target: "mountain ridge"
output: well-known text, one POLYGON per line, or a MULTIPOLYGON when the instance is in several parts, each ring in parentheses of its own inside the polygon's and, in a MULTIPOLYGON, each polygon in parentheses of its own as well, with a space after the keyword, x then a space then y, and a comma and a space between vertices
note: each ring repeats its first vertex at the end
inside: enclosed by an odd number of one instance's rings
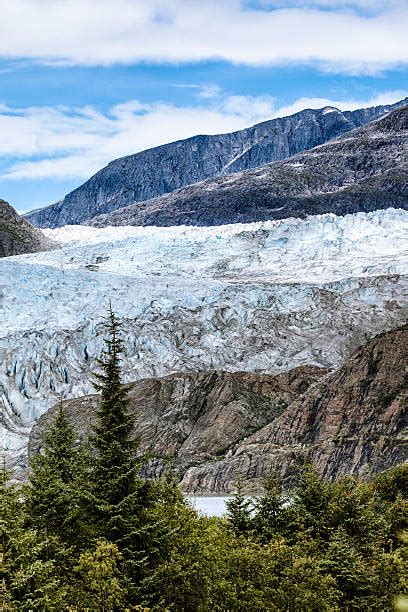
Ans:
POLYGON ((145 202, 139 202, 108 214, 95 217, 89 224, 101 227, 111 225, 220 225, 240 222, 244 223, 328 213, 343 214, 387 208, 406 208, 408 204, 408 155, 408 106, 402 106, 380 118, 330 141, 281 161, 275 162, 250 170, 225 176, 214 177, 145 202))
POLYGON ((205 179, 261 166, 268 163, 289 157, 299 152, 325 142, 368 122, 401 105, 408 102, 408 98, 392 105, 380 106, 341 112, 337 109, 327 113, 327 107, 318 110, 306 109, 287 117, 272 119, 232 133, 213 135, 199 135, 150 149, 114 160, 61 200, 47 207, 29 212, 24 216, 38 227, 57 227, 62 225, 83 223, 98 215, 107 213, 137 201, 145 201, 205 179))

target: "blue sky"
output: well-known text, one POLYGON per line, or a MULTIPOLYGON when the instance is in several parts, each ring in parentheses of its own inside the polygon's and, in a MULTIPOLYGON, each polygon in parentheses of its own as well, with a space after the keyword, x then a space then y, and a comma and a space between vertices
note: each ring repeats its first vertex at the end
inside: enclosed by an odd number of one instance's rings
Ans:
POLYGON ((152 0, 148 3, 134 0, 3 0, 0 27, 0 195, 22 212, 58 200, 114 158, 197 133, 215 133, 237 129, 276 116, 290 114, 305 107, 320 107, 330 104, 344 109, 396 101, 408 94, 407 63, 408 3, 398 0, 322 0, 310 1, 282 0, 238 1, 152 0))

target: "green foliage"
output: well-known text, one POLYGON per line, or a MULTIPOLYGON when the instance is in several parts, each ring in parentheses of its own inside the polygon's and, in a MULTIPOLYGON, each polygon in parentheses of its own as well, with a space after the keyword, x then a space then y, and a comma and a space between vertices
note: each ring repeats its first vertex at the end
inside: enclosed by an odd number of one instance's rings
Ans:
POLYGON ((280 481, 277 475, 270 471, 266 476, 264 482, 264 494, 256 501, 256 513, 253 520, 255 531, 259 538, 263 542, 268 542, 274 537, 286 535, 285 529, 288 525, 289 516, 286 510, 288 505, 288 497, 284 492, 280 481))
POLYGON ((123 348, 120 336, 120 323, 110 307, 107 325, 108 336, 104 353, 98 361, 102 373, 95 374, 95 387, 100 393, 100 402, 91 443, 95 451, 92 473, 93 495, 94 508, 98 514, 101 536, 110 538, 125 545, 133 530, 128 523, 128 518, 141 515, 148 504, 151 487, 147 481, 140 478, 141 461, 137 456, 138 441, 133 438, 134 418, 128 411, 128 389, 121 383, 120 358, 123 348))
POLYGON ((29 484, 25 493, 25 497, 30 526, 43 531, 46 537, 57 536, 67 544, 78 543, 77 535, 85 536, 81 525, 82 517, 82 509, 81 505, 83 482, 83 470, 85 462, 85 452, 76 445, 76 432, 66 416, 62 402, 58 408, 56 416, 44 439, 42 452, 32 459, 29 484))
POLYGON ((254 539, 234 535, 225 520, 200 518, 190 511, 184 509, 180 514, 180 528, 174 538, 171 554, 156 570, 145 587, 149 587, 143 601, 154 609, 170 609, 190 611, 228 611, 300 609, 335 609, 338 595, 334 579, 325 573, 321 561, 305 554, 300 548, 294 550, 281 539, 264 545, 254 539), (293 607, 293 602, 297 603, 298 607, 293 607))
POLYGON ((121 585, 119 576, 118 563, 122 556, 118 549, 114 544, 104 541, 97 541, 95 550, 84 552, 79 558, 78 565, 73 569, 78 578, 71 589, 72 593, 71 597, 73 601, 77 600, 77 610, 83 609, 106 611, 116 609, 123 609, 126 595, 126 591, 121 585))
POLYGON ((236 491, 233 497, 228 500, 226 504, 228 521, 236 535, 245 535, 249 534, 252 528, 252 518, 253 502, 244 495, 244 484, 240 479, 237 483, 236 491))
POLYGON ((65 589, 60 580, 56 559, 50 553, 50 542, 34 530, 25 527, 26 515, 26 510, 21 491, 17 486, 9 483, 7 473, 3 470, 0 479, 0 572, 1 591, 5 610, 50 610, 63 605, 65 594, 65 589))
POLYGON ((94 452, 90 481, 90 504, 88 509, 96 538, 102 538, 115 544, 121 553, 120 567, 130 599, 134 604, 138 593, 140 582, 148 570, 155 562, 160 550, 166 548, 168 536, 166 524, 154 513, 154 506, 160 494, 153 482, 140 477, 141 459, 138 455, 139 442, 133 438, 134 418, 128 411, 129 400, 128 395, 129 389, 122 384, 120 365, 123 344, 120 335, 120 323, 110 306, 107 322, 106 348, 98 362, 101 372, 95 375, 95 386, 100 393, 100 402, 91 442, 94 452))
POLYGON ((302 467, 297 486, 288 493, 274 474, 267 474, 262 495, 254 501, 246 498, 239 482, 236 494, 229 501, 226 519, 202 517, 186 502, 171 471, 159 480, 142 479, 138 443, 133 437, 134 421, 128 410, 128 390, 121 384, 120 367, 121 342, 119 322, 110 308, 108 320, 108 337, 96 383, 102 397, 89 450, 78 448, 75 433, 61 405, 46 436, 41 454, 32 462, 29 486, 22 488, 10 483, 4 469, 0 476, 0 609, 7 611, 151 611, 217 612, 335 610, 405 610, 406 606, 408 554, 408 465, 399 466, 365 483, 347 476, 334 483, 325 483, 312 465, 302 467))
POLYGON ((119 336, 120 332, 120 323, 110 306, 107 324, 108 336, 105 340, 106 348, 102 356, 98 361, 101 372, 94 375, 95 379, 94 386, 100 393, 100 401, 92 443, 96 451, 96 455, 93 470, 96 489, 96 494, 101 505, 117 506, 135 493, 139 483, 138 476, 140 469, 140 463, 136 458, 138 442, 131 437, 134 427, 134 417, 128 413, 128 389, 123 386, 121 379, 120 362, 123 344, 119 336))
POLYGON ((408 488, 408 472, 407 465, 403 464, 380 474, 373 480, 372 485, 375 491, 379 494, 382 499, 389 501, 395 501, 399 496, 407 494, 408 488))
POLYGON ((330 514, 329 506, 332 484, 324 483, 314 466, 303 466, 300 477, 300 481, 294 493, 293 500, 293 509, 297 517, 297 522, 302 531, 306 531, 311 537, 317 540, 327 540, 330 536, 330 532, 328 522, 328 518, 330 514))

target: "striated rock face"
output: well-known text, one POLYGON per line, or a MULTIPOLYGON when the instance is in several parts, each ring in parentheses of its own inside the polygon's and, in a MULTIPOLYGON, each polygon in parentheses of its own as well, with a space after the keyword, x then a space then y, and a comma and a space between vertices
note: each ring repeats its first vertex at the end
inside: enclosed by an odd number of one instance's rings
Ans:
MULTIPOLYGON (((146 468, 147 475, 161 474, 167 459, 171 459, 180 471, 182 488, 188 493, 207 494, 231 492, 239 475, 245 480, 249 491, 257 491, 267 470, 272 466, 287 480, 300 461, 313 460, 326 479, 333 479, 344 474, 357 474, 364 477, 408 460, 408 324, 399 329, 379 335, 353 353, 336 372, 305 366, 277 376, 237 373, 215 372, 171 375, 165 378, 139 381, 131 391, 131 411, 137 415, 136 433, 142 440, 141 452, 146 452, 153 456, 146 468)), ((84 438, 94 418, 98 397, 91 396, 65 402, 67 413, 84 438)), ((30 436, 29 451, 32 455, 40 450, 42 437, 55 413, 55 407, 39 419, 30 436)))
POLYGON ((44 236, 41 231, 35 228, 23 218, 19 216, 13 208, 5 201, 0 198, 0 257, 5 257, 27 253, 46 250, 52 247, 52 241, 44 236))
MULTIPOLYGON (((62 200, 50 206, 27 213, 26 218, 37 227, 56 227, 87 222, 97 215, 108 213, 135 202, 145 201, 208 178, 246 170, 286 158, 326 142, 371 121, 404 104, 405 100, 393 105, 342 112, 337 109, 304 110, 289 117, 274 119, 234 133, 211 136, 202 135, 151 149, 113 161, 62 200)), ((210 214, 208 219, 202 218, 197 224, 212 225, 210 214)))
MULTIPOLYGON (((148 467, 149 473, 160 473, 165 465, 165 459, 174 460, 183 472, 192 464, 217 457, 222 458, 228 450, 247 436, 261 428, 284 411, 287 406, 300 394, 327 373, 325 369, 312 366, 304 366, 276 376, 253 374, 241 372, 206 372, 175 374, 160 378, 137 381, 132 387, 130 393, 130 409, 137 417, 136 436, 141 438, 141 453, 148 453, 154 457, 148 467)), ((98 395, 64 401, 68 415, 83 439, 94 419, 98 403, 98 395)), ((56 414, 54 405, 35 425, 30 435, 29 454, 39 452, 43 434, 56 414)))
POLYGON ((352 354, 337 371, 325 378, 292 403, 281 415, 237 446, 228 458, 223 461, 191 468, 185 473, 182 483, 185 490, 191 492, 230 492, 238 475, 249 481, 249 487, 257 489, 267 469, 271 466, 285 478, 289 478, 297 463, 303 460, 313 460, 325 478, 332 479, 345 474, 354 474, 364 477, 408 460, 408 325, 401 328, 378 336, 352 354))
POLYGON ((340 215, 362 211, 366 212, 391 207, 407 209, 408 205, 408 106, 403 106, 380 119, 346 134, 337 139, 283 161, 269 164, 253 170, 210 179, 145 202, 139 202, 111 213, 95 217, 90 224, 100 227, 115 225, 156 225, 160 226, 181 225, 219 225, 239 222, 243 223, 319 214, 331 212, 340 215))

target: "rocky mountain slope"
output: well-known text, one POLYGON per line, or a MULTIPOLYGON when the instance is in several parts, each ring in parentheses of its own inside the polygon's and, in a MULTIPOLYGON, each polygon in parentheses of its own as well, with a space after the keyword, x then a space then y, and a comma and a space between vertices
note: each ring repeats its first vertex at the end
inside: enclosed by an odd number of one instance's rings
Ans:
MULTIPOLYGON (((287 479, 301 461, 313 459, 324 476, 329 479, 348 473, 366 476, 408 460, 408 325, 378 336, 352 354, 336 372, 330 374, 315 367, 302 367, 274 377, 254 374, 215 372, 171 375, 165 378, 139 381, 131 391, 130 410, 137 415, 136 435, 142 438, 141 452, 152 455, 146 470, 148 474, 161 473, 170 458, 181 474, 183 489, 190 493, 227 493, 232 491, 239 475, 247 482, 248 490, 258 490, 264 475, 271 466, 287 479)), ((84 439, 94 418, 98 400, 97 395, 64 402, 67 413, 84 439)), ((39 452, 43 434, 55 413, 55 406, 36 423, 30 437, 30 454, 39 452)))
POLYGON ((408 317, 408 211, 391 210, 343 216, 327 215, 263 223, 206 228, 166 228, 146 227, 90 228, 78 225, 44 232, 64 246, 53 251, 0 260, 1 293, 0 360, 1 439, 8 455, 22 466, 26 461, 27 436, 34 421, 62 396, 69 399, 92 393, 91 375, 103 345, 102 320, 110 300, 123 321, 127 350, 123 365, 126 381, 188 371, 235 370, 275 375, 306 364, 332 368, 373 335, 402 324, 408 317))
POLYGON ((107 213, 136 202, 148 200, 190 184, 209 178, 258 167, 267 163, 283 159, 337 137, 344 133, 384 115, 388 111, 403 105, 403 100, 397 104, 343 112, 330 107, 318 110, 305 110, 288 117, 274 119, 234 133, 211 136, 202 135, 151 149, 113 161, 62 200, 50 206, 28 213, 25 217, 37 227, 55 227, 86 222, 97 215, 107 213))
POLYGON ((4 200, 0 199, 0 257, 6 257, 15 255, 46 250, 52 247, 52 241, 46 238, 41 231, 35 228, 23 218, 19 216, 13 208, 4 200))
MULTIPOLYGON (((150 470, 157 464, 159 471, 162 464, 159 459, 166 457, 177 460, 187 468, 192 463, 217 456, 222 457, 231 446, 241 441, 243 437, 256 431, 268 423, 275 416, 279 415, 296 397, 324 375, 327 370, 307 365, 276 376, 237 372, 233 373, 212 371, 208 372, 173 374, 166 377, 141 380, 136 382, 130 391, 131 411, 137 415, 136 435, 141 437, 140 451, 155 455, 155 460, 150 463, 150 470)), ((66 401, 65 405, 71 419, 82 438, 95 417, 98 401, 97 394, 66 401)), ((30 435, 29 453, 39 452, 43 432, 55 416, 55 405, 37 421, 30 435)))
POLYGON ((95 217, 90 224, 101 227, 112 225, 196 225, 201 226, 297 217, 330 212, 341 215, 354 212, 389 208, 408 208, 408 106, 403 106, 379 119, 327 143, 283 161, 269 164, 253 170, 210 179, 145 202, 139 202, 113 212, 95 217))
POLYGON ((408 325, 398 329, 379 335, 353 353, 336 372, 328 376, 297 399, 279 416, 266 426, 236 446, 225 460, 190 468, 184 475, 183 486, 186 491, 213 492, 228 492, 232 490, 234 481, 239 475, 250 481, 253 488, 259 487, 262 477, 270 466, 276 469, 284 478, 290 476, 299 461, 314 461, 325 478, 330 479, 346 474, 355 474, 363 477, 383 470, 408 460, 408 325))

